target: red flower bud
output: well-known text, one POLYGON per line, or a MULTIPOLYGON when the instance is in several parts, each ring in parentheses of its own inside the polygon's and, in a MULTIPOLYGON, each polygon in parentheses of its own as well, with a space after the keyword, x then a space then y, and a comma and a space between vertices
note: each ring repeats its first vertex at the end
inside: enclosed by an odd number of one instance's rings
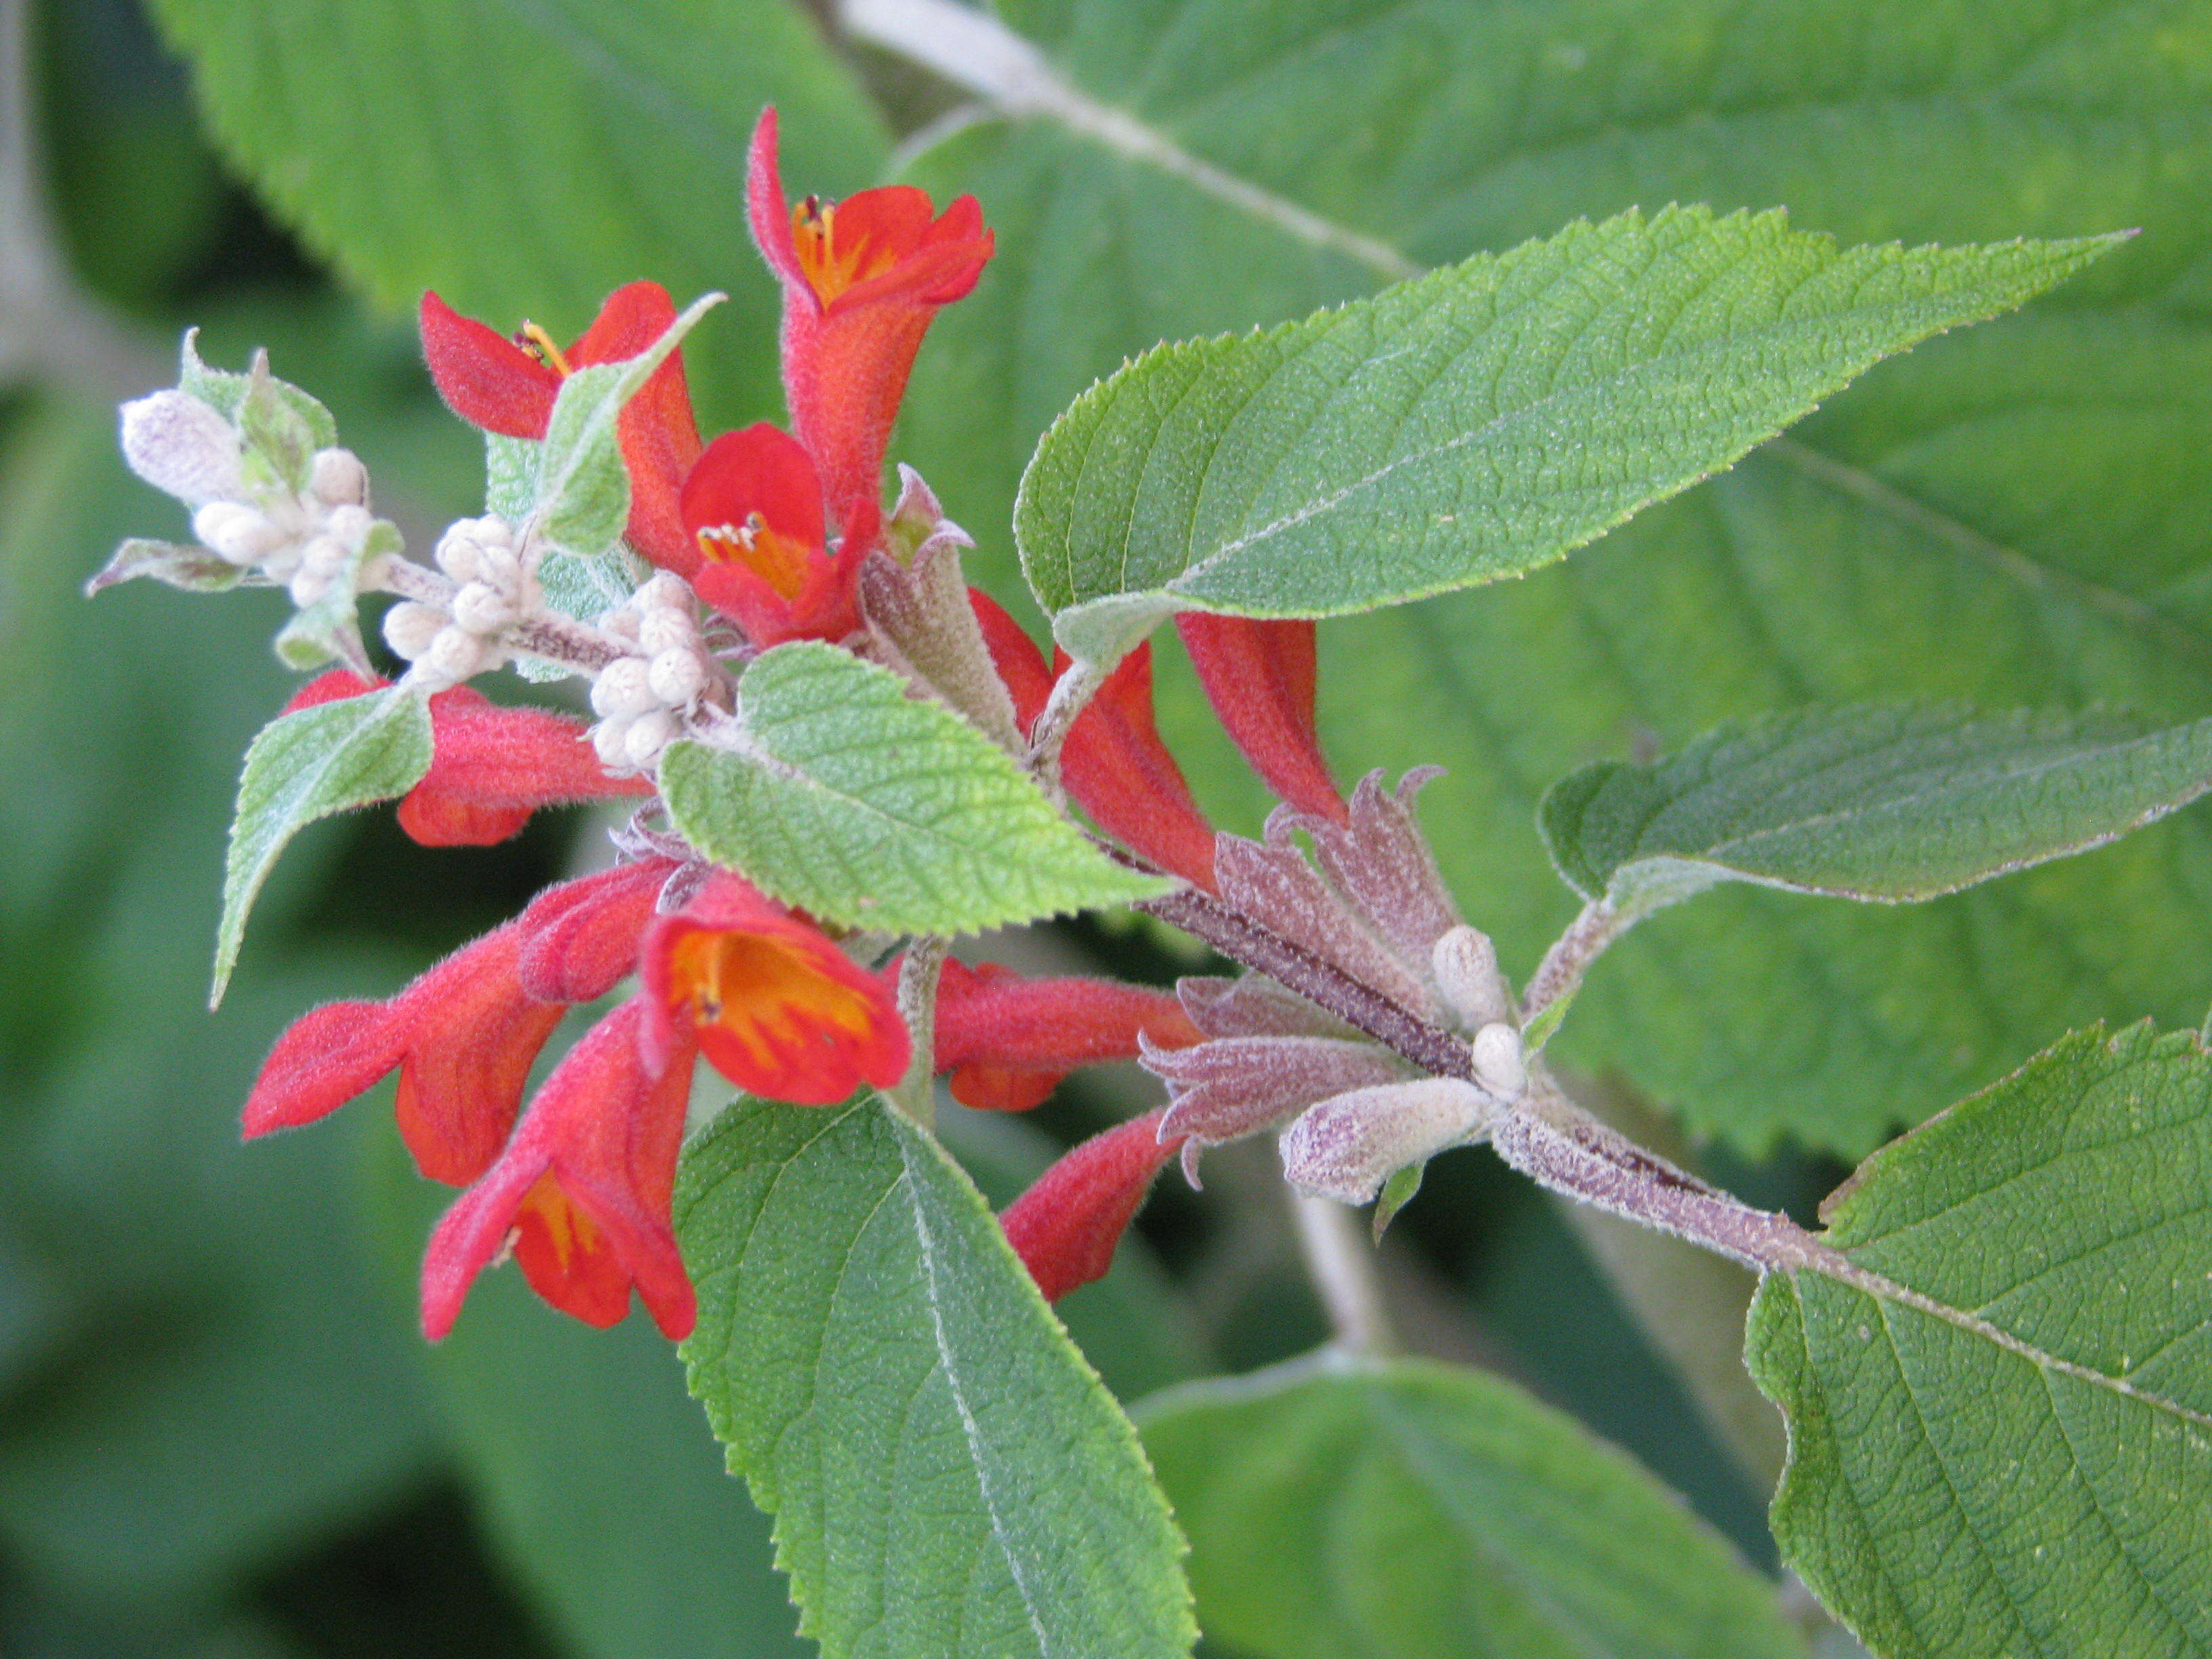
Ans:
POLYGON ((643 1037, 650 1061, 696 1045, 718 1072, 750 1093, 800 1104, 830 1104, 846 1100, 862 1083, 889 1088, 903 1078, 911 1047, 890 979, 859 966, 813 925, 792 915, 733 874, 718 872, 680 911, 656 917, 647 929, 640 955, 647 1011, 643 1037))
MULTIPOLYGON (((431 697, 434 757, 429 773, 401 800, 398 820, 409 836, 425 846, 493 845, 515 836, 539 807, 594 799, 650 793, 651 783, 642 777, 617 777, 604 769, 586 739, 582 724, 542 709, 496 706, 465 686, 449 689, 431 697)), ((386 682, 365 680, 346 670, 334 668, 300 688, 284 707, 283 713, 380 689, 386 682)))
POLYGON ((1058 1159, 1000 1218, 1007 1237, 1048 1301, 1104 1276, 1121 1237, 1140 1207, 1155 1176, 1182 1146, 1181 1136, 1161 1139, 1158 1132, 1165 1109, 1157 1109, 1078 1146, 1058 1159))
POLYGON ((1176 627, 1210 702, 1230 737, 1264 782, 1281 799, 1316 817, 1342 823, 1348 809, 1322 756, 1316 722, 1316 654, 1315 623, 1303 620, 1262 620, 1188 611, 1176 617, 1176 627))
POLYGON ((998 964, 968 965, 951 959, 945 963, 937 999, 934 1070, 950 1074, 950 1091, 961 1103, 979 1109, 1022 1111, 1041 1103, 1068 1073, 1080 1066, 1135 1057, 1141 1037, 1164 1051, 1198 1042, 1200 1036, 1172 994, 1098 979, 1076 977, 1030 980, 998 964))
MULTIPOLYGON (((1213 888, 1214 832, 1197 806, 1179 767, 1158 735, 1153 716, 1150 647, 1146 642, 1124 658, 1071 726, 1061 752, 1060 772, 1068 793, 1100 827, 1158 865, 1210 891, 1213 888)), ((1012 698, 1021 728, 1026 735, 1046 704, 1055 674, 1067 665, 1065 654, 1056 653, 1054 668, 1048 671, 1040 650, 1012 617, 981 590, 970 589, 970 599, 995 665, 1012 698)))
POLYGON ((651 858, 623 865, 557 885, 539 895, 518 919, 522 939, 518 958, 518 980, 526 994, 545 1002, 577 1003, 596 1000, 635 969, 642 933, 654 915, 659 895, 678 866, 673 860, 651 858))
POLYGON ((548 1079, 494 1166, 447 1212, 431 1237, 422 1272, 422 1324, 433 1341, 447 1334, 476 1276, 511 1249, 533 1288, 550 1304, 595 1326, 611 1326, 624 1316, 635 1284, 662 1333, 674 1340, 689 1334, 696 1320, 696 1300, 673 1235, 669 1206, 690 1082, 690 1050, 683 1047, 657 1072, 641 1058, 639 1035, 644 1009, 635 999, 605 1016, 576 1045, 548 1079))
MULTIPOLYGON (((563 355, 543 330, 526 323, 518 342, 454 311, 433 293, 426 293, 420 309, 420 329, 426 360, 441 395, 458 416, 489 432, 520 439, 543 440, 561 382, 574 368, 629 360, 648 349, 675 321, 676 311, 666 290, 656 283, 637 281, 611 294, 589 330, 563 355)), ((627 536, 633 548, 654 563, 689 577, 698 557, 677 513, 679 486, 701 451, 679 349, 665 361, 623 408, 617 433, 633 492, 627 536)))
POLYGON ((763 257, 783 284, 782 362, 792 426, 819 471, 849 552, 865 552, 873 542, 880 520, 879 475, 888 437, 915 356, 938 308, 968 294, 993 252, 994 240, 974 197, 960 196, 939 216, 924 191, 896 185, 862 191, 833 206, 809 196, 794 209, 788 207, 778 170, 776 115, 772 107, 763 112, 751 143, 747 183, 749 221, 763 257))

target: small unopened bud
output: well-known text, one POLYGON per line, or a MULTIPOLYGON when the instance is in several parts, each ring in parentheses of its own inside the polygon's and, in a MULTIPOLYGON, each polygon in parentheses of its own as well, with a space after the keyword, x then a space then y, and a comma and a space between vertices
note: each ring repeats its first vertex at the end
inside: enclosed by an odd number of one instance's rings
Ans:
POLYGON ((180 391, 165 390, 121 405, 121 447, 129 466, 142 479, 195 508, 216 500, 236 500, 244 495, 241 445, 230 423, 208 404, 180 391))
POLYGON ((305 609, 314 605, 325 595, 331 585, 332 578, 328 573, 309 569, 303 566, 292 575, 288 584, 288 590, 291 601, 295 607, 305 609))
POLYGON ((1476 1033, 1472 1043, 1472 1062, 1476 1082, 1498 1101, 1509 1103, 1517 1099, 1526 1086, 1527 1078, 1522 1036, 1514 1027, 1501 1022, 1486 1024, 1476 1033))
POLYGON ((1474 1030, 1506 1018, 1510 1009, 1509 993, 1498 969, 1493 942, 1478 929, 1462 924, 1455 926, 1438 937, 1431 949, 1431 969, 1437 986, 1452 1012, 1467 1028, 1474 1030))
POLYGON ((328 580, 343 569, 351 554, 339 538, 326 535, 318 537, 307 544, 301 552, 300 568, 301 574, 313 574, 328 580))
POLYGON ((642 584, 635 594, 633 602, 643 611, 680 611, 689 617, 693 601, 692 591, 682 578, 670 572, 662 571, 657 574, 642 584))
POLYGON ((647 610, 640 618, 636 639, 645 652, 651 656, 674 650, 689 651, 698 639, 697 628, 689 611, 659 607, 647 610))
POLYGON ((241 568, 253 563, 282 545, 286 538, 283 531, 258 509, 245 503, 216 500, 201 506, 193 516, 193 532, 199 540, 228 562, 241 568))
POLYGON ((624 743, 625 757, 631 766, 642 769, 653 764, 664 749, 681 734, 681 725, 668 710, 656 708, 636 718, 628 727, 624 743))
POLYGON ((342 447, 319 449, 311 459, 310 489, 318 499, 328 506, 366 504, 368 478, 365 466, 351 451, 342 447))
POLYGON ((594 712, 606 719, 630 719, 658 708, 659 701, 650 685, 648 665, 642 658, 624 657, 601 669, 592 685, 589 697, 594 712))
POLYGON ((594 750, 602 764, 610 770, 625 771, 630 769, 626 749, 629 723, 626 720, 609 719, 593 727, 591 735, 594 750))
POLYGON ((649 687, 659 702, 672 707, 687 707, 707 688, 707 672, 697 653, 688 647, 681 647, 660 652, 651 659, 648 673, 649 687))
POLYGON ((475 634, 459 626, 449 624, 440 629, 431 641, 422 659, 429 671, 452 685, 465 680, 482 670, 487 655, 483 641, 475 634))
POLYGON ((374 524, 374 518, 364 507, 356 504, 343 504, 332 508, 325 520, 325 532, 354 553, 362 550, 374 524))
POLYGON ((1462 1079, 1434 1077, 1353 1091, 1322 1102, 1302 1115, 1282 1136, 1280 1146, 1285 1177, 1299 1188, 1350 1204, 1364 1204, 1375 1197, 1391 1174, 1478 1135, 1496 1115, 1497 1107, 1482 1090, 1462 1079))
POLYGON ((384 637, 394 653, 403 659, 412 662, 426 654, 438 633, 447 625, 448 618, 435 607, 409 600, 393 605, 386 614, 382 624, 384 637))
POLYGON ((452 600, 452 615, 456 623, 479 635, 495 635, 515 620, 515 609, 512 602, 497 589, 481 580, 462 584, 452 600))
POLYGON ((641 624, 640 614, 632 604, 603 614, 596 623, 599 629, 620 638, 635 642, 639 641, 641 624))

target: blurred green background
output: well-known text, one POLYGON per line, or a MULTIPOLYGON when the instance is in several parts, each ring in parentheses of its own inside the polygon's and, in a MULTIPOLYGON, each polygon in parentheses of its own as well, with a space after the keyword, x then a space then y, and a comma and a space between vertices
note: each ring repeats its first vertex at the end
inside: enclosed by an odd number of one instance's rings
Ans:
MULTIPOLYGON (((684 1391, 674 1356, 641 1319, 599 1336, 538 1305, 509 1272, 481 1285, 454 1338, 434 1352, 414 1332, 410 1279, 441 1194, 415 1180, 374 1098, 319 1130, 241 1147, 235 1115, 260 1055, 289 1018, 319 999, 382 994, 562 872, 587 826, 553 813, 501 848, 425 853, 374 812, 302 836, 261 905, 238 984, 218 1016, 204 1006, 222 844, 239 756, 288 689, 266 647, 282 601, 267 593, 201 601, 141 583, 83 602, 79 586, 125 534, 180 534, 178 508, 127 475, 114 453, 114 403, 166 382, 179 331, 197 322, 209 361, 236 366, 253 345, 329 404, 415 547, 477 503, 479 449, 430 393, 398 292, 358 293, 218 160, 183 67, 131 0, 8 3, 0 77, 0 1655, 40 1656, 756 1656, 800 1651, 757 1519, 684 1391)), ((1635 1452, 1755 1560, 1771 1566, 1759 1497, 1547 1202, 1474 1152, 1441 1159, 1384 1256, 1411 1345, 1503 1370, 1635 1452)), ((1200 1370, 1249 1369, 1303 1350, 1321 1337, 1264 1152, 1215 1158, 1203 1195, 1168 1180, 1115 1278, 1067 1304, 1070 1323, 1125 1398, 1200 1370)), ((689 212, 719 214, 713 238, 672 233, 666 268, 566 267, 530 242, 531 203, 455 269, 453 298, 502 288, 498 260, 544 258, 545 320, 573 331, 571 290, 640 274, 737 295, 700 380, 711 426, 779 415, 765 364, 772 293, 738 225, 736 155, 759 94, 741 88, 685 131, 696 152, 689 212)), ((812 41, 786 98, 838 106, 847 125, 799 146, 809 184, 857 186, 882 168, 888 143, 941 114, 950 95, 880 56, 812 41)), ((997 1198, 1065 1143, 1133 1109, 1135 1078, 1080 1083, 1028 1122, 952 1121, 948 1133, 997 1198)), ((1009 948, 1033 961, 1090 962, 1160 981, 1185 966, 1148 936, 1085 927, 1009 948)), ((1841 1167, 1790 1156, 1723 1171, 1747 1193, 1802 1207, 1841 1167)), ((512 118, 495 38, 477 102, 512 118)), ((334 70, 331 119, 356 95, 334 70)))

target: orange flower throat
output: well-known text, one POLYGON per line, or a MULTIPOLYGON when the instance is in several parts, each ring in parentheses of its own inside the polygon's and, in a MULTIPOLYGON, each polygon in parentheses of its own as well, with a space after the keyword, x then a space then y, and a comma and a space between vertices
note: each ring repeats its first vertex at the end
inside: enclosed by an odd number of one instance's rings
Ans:
POLYGON ((769 527, 758 511, 749 514, 742 525, 727 523, 700 528, 696 538, 703 556, 711 561, 741 564, 760 576, 784 601, 796 600, 805 586, 811 550, 805 543, 769 527))
POLYGON ((689 1004, 696 1024, 732 1037, 762 1069, 773 1067, 825 1029, 864 1039, 873 1028, 875 1010, 865 995, 818 971, 801 951, 775 939, 743 933, 701 931, 688 933, 675 943, 670 951, 670 981, 689 1004))
POLYGON ((898 250, 884 238, 861 234, 840 240, 834 230, 836 207, 809 195, 793 210, 792 222, 797 257, 802 270, 820 302, 826 307, 852 287, 881 275, 897 264, 898 250))

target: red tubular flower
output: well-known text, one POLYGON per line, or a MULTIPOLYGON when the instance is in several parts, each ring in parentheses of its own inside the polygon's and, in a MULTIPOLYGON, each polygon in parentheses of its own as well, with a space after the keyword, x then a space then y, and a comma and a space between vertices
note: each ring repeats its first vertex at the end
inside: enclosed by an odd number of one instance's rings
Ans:
POLYGON ((562 884, 542 892, 518 918, 522 937, 517 961, 517 978, 526 994, 542 1001, 577 1004, 596 1000, 635 969, 642 933, 653 917, 659 894, 678 866, 673 860, 649 857, 562 884))
POLYGON ((1159 1137, 1164 1108, 1154 1109, 1088 1140, 1061 1157, 1000 1218, 1006 1236, 1048 1302, 1105 1275, 1117 1245, 1141 1205, 1156 1175, 1182 1146, 1182 1136, 1159 1137))
POLYGON ((887 1088, 902 1080, 908 1065, 910 1045, 889 977, 861 969, 814 926, 785 910, 734 874, 718 872, 681 910, 653 920, 640 950, 647 1012, 642 1031, 648 1062, 696 1044, 715 1070, 749 1093, 799 1104, 832 1104, 847 1099, 863 1083, 887 1088))
POLYGON ((763 647, 793 638, 842 639, 860 626, 854 575, 868 548, 849 538, 835 556, 828 549, 821 483, 807 453, 793 438, 770 424, 760 423, 716 437, 685 480, 679 505, 683 524, 701 557, 694 580, 700 595, 739 623, 753 642, 763 647))
POLYGON ((872 545, 880 520, 879 475, 888 437, 915 356, 938 308, 969 293, 994 247, 975 198, 963 195, 936 217, 928 196, 916 188, 896 185, 864 191, 833 206, 810 196, 793 210, 787 204, 778 168, 776 113, 764 109, 751 142, 746 187, 750 224, 764 258, 783 285, 782 362, 788 407, 797 437, 814 458, 849 552, 872 545))
MULTIPOLYGON (((1214 831, 1194 801, 1180 769, 1158 733, 1153 712, 1149 644, 1128 653, 1071 726, 1062 750, 1060 769, 1068 793, 1098 825, 1156 864, 1210 891, 1213 887, 1214 831)), ((1055 675, 1067 665, 1064 653, 1055 653, 1054 665, 1048 670, 1038 648, 1012 617, 981 590, 970 588, 970 599, 994 662, 1014 702, 1018 723, 1025 736, 1045 706, 1055 675)))
MULTIPOLYGON (((495 706, 471 688, 459 685, 431 697, 434 757, 429 772, 400 802, 398 821, 410 837, 423 846, 488 846, 505 841, 520 831, 531 815, 540 807, 595 799, 650 793, 651 783, 642 777, 617 777, 605 771, 586 740, 583 725, 544 710, 495 706)), ((283 714, 383 688, 386 682, 365 680, 346 670, 334 668, 300 688, 283 707, 283 714)))
MULTIPOLYGON (((420 334, 430 373, 442 398, 457 415, 487 431, 520 439, 543 440, 561 382, 573 368, 632 359, 651 347, 676 319, 672 300, 659 283, 638 281, 614 291, 585 334, 563 355, 543 330, 526 323, 515 340, 454 311, 433 293, 426 293, 420 307, 420 334)), ((624 408, 618 422, 618 440, 633 489, 627 536, 636 550, 657 564, 689 577, 698 557, 678 514, 678 491, 701 449, 679 349, 660 365, 624 408)))
POLYGON ((243 1114, 246 1138, 318 1120, 373 1086, 396 1066, 400 1072, 396 1114, 403 1137, 424 1176, 459 1186, 473 1180, 492 1163, 513 1124, 530 1067, 564 1010, 525 994, 515 971, 524 928, 513 921, 448 957, 386 1002, 336 1002, 312 1010, 282 1035, 258 1075, 243 1114))
POLYGON ((937 997, 934 1070, 950 1073, 950 1091, 961 1103, 978 1109, 1023 1111, 1040 1104, 1069 1072, 1080 1066, 1135 1057, 1141 1036, 1163 1051, 1200 1042, 1200 1034, 1172 994, 1094 978, 1026 979, 998 963, 973 967, 949 959, 945 964, 937 997))
POLYGON ((1316 672, 1316 629, 1312 621, 1254 619, 1188 611, 1176 616, 1176 627, 1208 698, 1228 734, 1262 780, 1279 797, 1310 813, 1340 823, 1347 821, 1348 810, 1321 752, 1315 717, 1316 672))
POLYGON ((549 1077, 496 1162, 441 1219, 426 1252, 422 1277, 422 1325, 432 1341, 449 1332, 474 1278, 511 1248, 532 1287, 550 1304, 596 1327, 611 1326, 625 1315, 634 1284, 663 1334, 674 1340, 688 1335, 696 1320, 696 1301, 673 1233, 669 1208, 690 1080, 690 1049, 681 1047, 657 1072, 641 1058, 639 1035, 646 1010, 635 998, 597 1023, 549 1077))

